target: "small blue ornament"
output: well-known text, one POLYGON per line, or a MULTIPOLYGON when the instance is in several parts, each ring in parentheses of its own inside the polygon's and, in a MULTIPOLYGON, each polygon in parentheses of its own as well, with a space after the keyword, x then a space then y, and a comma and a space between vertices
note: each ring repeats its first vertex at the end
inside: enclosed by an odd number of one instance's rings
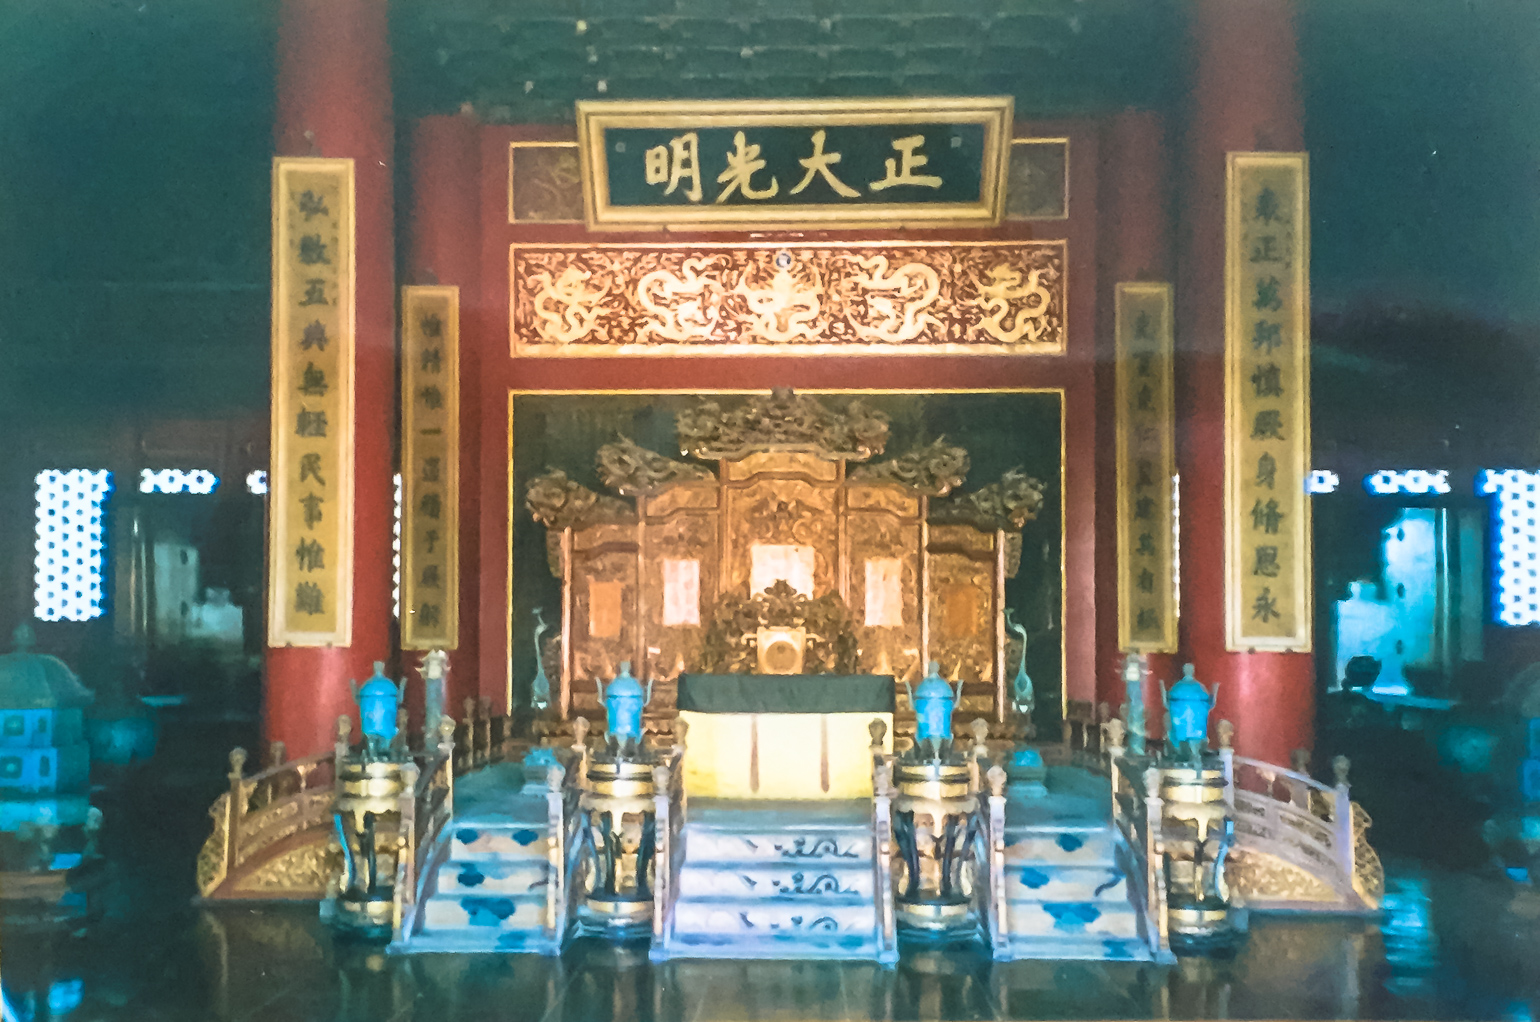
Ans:
POLYGON ((1175 747, 1187 746, 1194 751, 1200 751, 1207 738, 1208 719, 1217 695, 1217 683, 1212 694, 1194 677, 1192 663, 1183 666, 1183 676, 1169 690, 1166 695, 1169 721, 1168 726, 1168 739, 1175 747))
POLYGON ((960 698, 961 682, 957 684, 957 692, 939 675, 939 662, 931 661, 928 665, 927 674, 917 689, 911 693, 911 701, 916 714, 916 743, 952 738, 952 718, 954 707, 960 698))
POLYGON ((380 758, 397 735, 396 719, 402 693, 400 688, 383 674, 384 662, 375 662, 373 674, 362 687, 352 684, 360 713, 360 726, 370 758, 380 758))
POLYGON ((608 735, 614 739, 641 741, 643 708, 650 702, 651 690, 650 681, 645 694, 640 683, 630 672, 630 661, 621 662, 619 673, 606 689, 601 680, 597 682, 601 699, 606 707, 608 735))

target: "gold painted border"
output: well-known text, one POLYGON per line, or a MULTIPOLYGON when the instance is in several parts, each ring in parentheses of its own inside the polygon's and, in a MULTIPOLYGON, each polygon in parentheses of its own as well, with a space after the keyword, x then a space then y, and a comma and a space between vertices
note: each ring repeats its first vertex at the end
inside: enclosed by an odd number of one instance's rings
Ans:
POLYGON ((1174 314, 1173 289, 1171 283, 1118 282, 1115 287, 1115 413, 1117 529, 1118 600, 1117 615, 1119 649, 1144 653, 1173 653, 1177 651, 1179 604, 1174 590, 1175 572, 1173 541, 1172 479, 1175 474, 1174 357, 1174 314), (1134 640, 1131 617, 1132 599, 1129 590, 1129 570, 1132 554, 1129 548, 1133 484, 1129 477, 1129 356, 1125 349, 1125 297, 1138 294, 1158 297, 1161 302, 1160 336, 1162 343, 1159 386, 1164 417, 1161 428, 1160 478, 1165 481, 1162 545, 1172 557, 1160 596, 1163 613, 1163 635, 1158 641, 1134 640))
MULTIPOLYGON (((521 148, 555 148, 564 147, 578 149, 579 143, 575 141, 548 141, 516 140, 509 142, 507 164, 507 211, 508 223, 524 226, 554 224, 577 224, 585 222, 580 219, 518 220, 514 216, 514 150, 521 148)), ((580 153, 580 166, 582 162, 580 153)))
POLYGON ((1311 499, 1303 492, 1311 460, 1309 406, 1309 280, 1308 153, 1228 152, 1226 170, 1225 279, 1225 559, 1226 648, 1230 651, 1312 652, 1313 622, 1311 499), (1236 463, 1240 424, 1244 333, 1241 314, 1242 202, 1241 178, 1248 167, 1282 167, 1298 174, 1293 213, 1297 225, 1291 291, 1296 331, 1292 367, 1298 381, 1291 404, 1299 426, 1292 448, 1293 471, 1300 490, 1300 510, 1293 527, 1297 555, 1293 581, 1296 588, 1296 632, 1288 637, 1249 637, 1243 634, 1247 618, 1239 575, 1243 571, 1241 517, 1246 512, 1241 501, 1241 474, 1236 463))
POLYGON ((351 158, 275 157, 272 163, 272 195, 270 424, 268 558, 268 646, 321 647, 350 645, 353 608, 355 369, 356 335, 356 200, 354 162, 351 158), (324 632, 299 631, 288 627, 289 540, 283 511, 288 493, 288 474, 279 460, 284 449, 284 425, 290 418, 292 399, 284 376, 291 357, 289 336, 277 311, 286 307, 290 284, 282 270, 290 239, 284 225, 283 203, 290 193, 285 182, 290 171, 310 173, 333 172, 341 178, 340 191, 344 199, 339 212, 339 236, 348 239, 346 270, 338 274, 339 315, 342 327, 334 343, 346 348, 345 358, 339 351, 338 366, 347 378, 338 382, 341 432, 337 448, 344 453, 337 467, 339 503, 346 511, 337 530, 341 546, 333 559, 336 576, 337 628, 324 632))
MULTIPOLYGON (((1009 154, 1012 147, 1019 144, 1063 143, 1065 148, 1065 171, 1063 183, 1063 214, 1056 216, 1049 216, 1018 218, 1006 216, 1002 213, 1002 220, 1011 223, 1025 223, 1067 221, 1070 217, 1070 190, 1072 159, 1072 139, 1066 135, 1057 137, 1013 137, 1007 147, 1006 177, 1004 191, 1009 188, 1009 154)), ((1008 202, 1009 194, 1003 194, 1002 204, 1008 202)))
POLYGON ((751 230, 771 227, 819 229, 994 227, 1002 220, 1014 105, 1011 96, 987 97, 909 97, 865 99, 641 101, 577 101, 577 121, 586 224, 589 230, 751 230), (613 207, 609 201, 605 130, 609 128, 680 128, 934 123, 940 121, 983 124, 985 132, 978 203, 923 204, 905 203, 756 207, 746 216, 744 207, 687 206, 613 207))
MULTIPOLYGON (((515 399, 524 396, 603 396, 738 395, 771 394, 768 388, 658 389, 529 389, 509 388, 507 402, 507 508, 505 541, 506 557, 504 629, 506 676, 506 707, 513 708, 512 624, 511 619, 514 584, 514 524, 517 511, 514 467, 515 433, 515 399)), ((1067 683, 1068 673, 1067 632, 1064 624, 1068 606, 1067 561, 1067 421, 1068 390, 1064 387, 1016 387, 1012 388, 944 388, 922 389, 881 388, 810 388, 798 392, 813 395, 853 395, 1010 394, 1052 393, 1058 396, 1060 440, 1059 461, 1060 529, 1060 599, 1059 603, 1061 719, 1067 719, 1067 683)))
POLYGON ((442 286, 404 286, 401 290, 401 326, 403 337, 401 371, 401 466, 402 492, 400 614, 400 645, 403 650, 454 649, 458 648, 460 579, 459 564, 460 500, 459 460, 461 453, 459 438, 460 400, 459 375, 459 287, 442 286), (414 357, 423 339, 416 334, 417 314, 430 306, 445 308, 444 364, 445 374, 440 384, 444 389, 445 480, 442 487, 447 515, 444 599, 447 625, 442 639, 417 637, 415 627, 416 587, 413 532, 418 481, 412 467, 416 465, 416 404, 412 397, 421 379, 420 362, 414 357))
POLYGON ((751 355, 782 356, 842 355, 847 356, 1003 355, 1024 356, 1064 356, 1071 330, 1071 270, 1068 238, 998 239, 975 241, 886 240, 808 242, 676 243, 510 243, 508 268, 510 356, 514 358, 598 358, 648 356, 667 357, 705 357, 751 355), (600 345, 594 344, 524 344, 515 325, 514 264, 518 250, 570 250, 575 248, 621 251, 656 250, 701 252, 705 251, 888 248, 915 248, 942 249, 1006 247, 1024 245, 1056 245, 1061 248, 1062 326, 1059 342, 1033 342, 1011 345, 992 343, 881 344, 854 342, 847 344, 810 343, 806 344, 681 344, 677 343, 600 345))

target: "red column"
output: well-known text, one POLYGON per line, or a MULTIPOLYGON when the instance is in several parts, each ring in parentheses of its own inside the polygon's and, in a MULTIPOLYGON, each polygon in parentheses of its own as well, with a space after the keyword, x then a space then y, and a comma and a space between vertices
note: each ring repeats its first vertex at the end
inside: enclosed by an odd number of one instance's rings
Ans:
POLYGON ((356 215, 356 301, 354 562, 352 644, 349 648, 270 648, 267 655, 264 728, 267 740, 284 740, 291 758, 327 750, 334 739, 334 719, 342 712, 357 717, 347 682, 367 678, 374 660, 388 660, 391 650, 392 445, 395 417, 395 321, 392 183, 393 127, 386 0, 281 0, 278 32, 276 150, 279 155, 351 158, 355 161, 356 215))
POLYGON ((1185 139, 1181 202, 1183 222, 1177 295, 1177 405, 1181 412, 1178 459, 1181 475, 1181 646, 1201 682, 1221 684, 1215 717, 1235 723, 1237 747, 1244 755, 1286 765, 1291 750, 1313 745, 1314 659, 1307 653, 1234 653, 1226 651, 1224 591, 1224 200, 1226 153, 1234 151, 1297 151, 1304 148, 1293 3, 1288 0, 1193 0, 1190 22, 1193 75, 1185 139))
MULTIPOLYGON (((494 678, 494 689, 479 688, 480 443, 482 339, 479 280, 480 258, 480 127, 473 115, 433 116, 419 120, 413 129, 411 159, 412 197, 408 283, 458 286, 460 299, 460 405, 459 643, 452 655, 446 706, 456 716, 465 696, 488 695, 499 705, 504 698, 505 678, 494 678)), ((407 672, 412 676, 418 657, 407 653, 407 672)))
MULTIPOLYGON (((1121 281, 1171 281, 1174 268, 1170 199, 1169 157, 1163 116, 1153 111, 1128 110, 1111 117, 1103 133, 1099 213, 1100 230, 1099 249, 1103 256, 1097 379, 1100 432, 1111 439, 1115 431, 1114 364, 1115 287, 1121 281)), ((1098 443, 1097 490, 1109 496, 1097 502, 1097 590, 1106 595, 1097 610, 1097 698, 1115 710, 1127 699, 1121 673, 1123 655, 1118 646, 1116 607, 1117 580, 1116 503, 1110 496, 1116 492, 1115 444, 1098 443)), ((1173 658, 1167 654, 1150 655, 1151 679, 1144 697, 1147 708, 1161 705, 1155 682, 1171 677, 1173 658)), ((1153 723, 1158 714, 1147 714, 1153 723)))

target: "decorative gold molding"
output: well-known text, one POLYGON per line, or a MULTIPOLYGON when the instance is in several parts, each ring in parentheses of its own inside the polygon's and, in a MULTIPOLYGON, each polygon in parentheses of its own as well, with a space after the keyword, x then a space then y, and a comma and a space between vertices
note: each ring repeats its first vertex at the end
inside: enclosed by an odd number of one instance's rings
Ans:
POLYGON ((1233 890, 1249 903, 1287 902, 1300 903, 1329 903, 1339 901, 1339 895, 1323 880, 1302 868, 1270 854, 1251 850, 1235 850, 1227 863, 1226 878, 1233 890))
POLYGON ((272 226, 272 402, 269 486, 268 607, 270 646, 347 646, 351 639, 352 606, 355 299, 355 216, 354 167, 352 159, 279 158, 273 161, 272 226))
POLYGON ((1308 153, 1228 153, 1226 185, 1226 404, 1225 483, 1227 648, 1233 651, 1309 652, 1312 647, 1311 508, 1304 486, 1309 470, 1309 292, 1308 153))
MULTIPOLYGON (((697 230, 747 230, 771 228, 830 229, 881 227, 993 227, 1003 215, 1013 109, 1011 96, 993 97, 928 97, 774 100, 579 101, 576 108, 586 222, 590 230, 692 229, 697 230), (756 128, 807 129, 810 160, 822 152, 822 138, 827 128, 885 126, 903 126, 978 125, 982 130, 978 194, 973 201, 928 202, 862 201, 879 188, 860 189, 865 182, 845 183, 847 201, 826 203, 743 204, 721 201, 733 190, 731 185, 710 197, 699 191, 688 204, 623 205, 612 202, 610 160, 620 152, 606 137, 609 131, 656 129, 681 132, 672 142, 675 163, 689 151, 697 183, 720 183, 717 170, 726 163, 727 154, 699 152, 698 132, 710 129, 738 129, 744 163, 759 155, 760 146, 749 137, 756 128), (680 148, 681 142, 695 136, 697 145, 680 148)), ((886 162, 890 179, 902 160, 907 175, 911 156, 891 154, 886 162)), ((855 169, 848 160, 836 169, 847 174, 855 169)), ((902 155, 901 140, 894 136, 893 149, 902 155)), ((645 154, 633 150, 627 157, 642 160, 645 154)), ((765 200, 774 192, 760 184, 765 200)), ((841 159, 827 161, 830 173, 841 159)), ((787 180, 788 198, 796 184, 787 180)), ((927 162, 922 155, 914 166, 927 162)))
POLYGON ((1171 284, 1119 282, 1115 290, 1115 384, 1118 572, 1117 613, 1119 647, 1127 652, 1176 652, 1179 603, 1175 589, 1174 483, 1175 450, 1173 297, 1171 284))
POLYGON ((459 345, 458 288, 451 286, 408 286, 402 288, 401 423, 402 530, 401 537, 400 630, 402 649, 456 649, 458 644, 459 566, 459 345))
POLYGON ((756 243, 733 245, 510 245, 510 332, 513 356, 584 357, 617 355, 826 354, 1063 354, 1067 335, 1067 241, 1026 241, 870 243, 756 243))

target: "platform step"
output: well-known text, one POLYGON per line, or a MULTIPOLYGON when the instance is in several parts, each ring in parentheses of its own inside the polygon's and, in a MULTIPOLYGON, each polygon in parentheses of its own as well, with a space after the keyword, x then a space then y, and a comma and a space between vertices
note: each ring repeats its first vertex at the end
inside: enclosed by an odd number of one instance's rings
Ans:
POLYGON ((864 829, 791 829, 784 831, 747 832, 705 828, 687 824, 685 840, 688 860, 695 862, 738 863, 761 862, 794 862, 816 868, 821 864, 870 863, 872 852, 871 832, 864 829))
POLYGON ((1036 827, 1008 828, 1005 837, 1005 860, 1007 864, 1044 863, 1059 866, 1115 866, 1117 834, 1110 826, 1091 827, 1036 827))
POLYGON ((1101 936, 1067 937, 1062 935, 1050 937, 1012 935, 1010 939, 1012 957, 1017 960, 1079 961, 1130 961, 1147 962, 1152 960, 1147 943, 1136 938, 1105 937, 1101 936))
POLYGON ((1012 901, 1006 903, 1007 931, 1012 937, 1038 937, 1089 936, 1128 939, 1136 939, 1139 933, 1138 916, 1130 903, 1047 901, 1012 901))
POLYGON ((877 958, 878 950, 874 933, 802 933, 783 931, 765 935, 746 936, 741 934, 677 934, 669 946, 669 957, 684 959, 690 958, 748 960, 790 959, 795 960, 822 959, 846 959, 869 960, 877 958))
POLYGON ((510 857, 500 858, 485 857, 446 861, 439 869, 435 879, 437 893, 447 895, 526 894, 544 890, 549 878, 549 863, 544 857, 510 857))
POLYGON ((544 925, 546 909, 546 895, 543 888, 536 892, 520 894, 470 894, 456 895, 440 892, 433 895, 424 905, 423 926, 425 932, 439 932, 451 930, 522 931, 540 931, 544 925))
POLYGON ((1058 866, 1041 863, 1008 863, 1006 867, 1006 896, 1009 901, 1036 902, 1085 902, 1127 904, 1129 900, 1127 878, 1122 868, 1115 866, 1058 866))
POLYGON ((853 894, 870 899, 876 883, 870 859, 864 862, 839 860, 825 861, 762 860, 745 863, 722 863, 687 861, 679 876, 680 898, 737 898, 745 900, 789 900, 853 894))
POLYGON ((548 854, 547 837, 548 825, 543 817, 536 823, 481 823, 456 820, 447 830, 449 838, 449 860, 459 862, 493 859, 537 859, 545 862, 548 854))
POLYGON ((869 896, 847 895, 824 895, 813 898, 789 898, 784 900, 715 898, 681 899, 674 908, 674 932, 676 936, 769 938, 784 935, 803 936, 816 935, 821 940, 833 936, 872 936, 876 923, 875 905, 869 896))

